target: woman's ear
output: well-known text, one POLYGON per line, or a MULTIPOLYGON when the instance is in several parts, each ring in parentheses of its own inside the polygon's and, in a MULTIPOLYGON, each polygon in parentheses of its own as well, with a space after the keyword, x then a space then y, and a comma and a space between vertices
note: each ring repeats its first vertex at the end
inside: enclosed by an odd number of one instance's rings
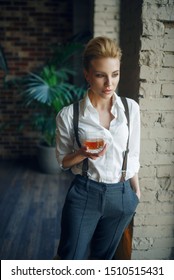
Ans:
POLYGON ((89 77, 88 73, 86 69, 84 69, 83 72, 84 72, 84 76, 87 82, 89 83, 89 77))

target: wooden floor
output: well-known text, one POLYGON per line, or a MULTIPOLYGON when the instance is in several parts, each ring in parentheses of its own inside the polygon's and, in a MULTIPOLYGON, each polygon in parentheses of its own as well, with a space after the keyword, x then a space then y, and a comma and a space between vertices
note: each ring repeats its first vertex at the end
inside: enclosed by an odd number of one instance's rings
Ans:
POLYGON ((55 175, 45 174, 38 171, 34 160, 32 161, 0 161, 0 259, 13 260, 33 260, 52 259, 56 252, 60 234, 60 220, 62 207, 69 184, 72 179, 72 175, 68 172, 64 172, 55 175))

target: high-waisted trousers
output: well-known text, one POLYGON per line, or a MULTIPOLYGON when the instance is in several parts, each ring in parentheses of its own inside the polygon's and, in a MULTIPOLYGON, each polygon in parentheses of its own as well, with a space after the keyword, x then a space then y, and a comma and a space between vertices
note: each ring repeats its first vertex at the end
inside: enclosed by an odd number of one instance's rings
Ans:
POLYGON ((112 259, 124 231, 130 222, 134 214, 139 201, 137 196, 130 186, 130 180, 113 184, 99 183, 79 175, 78 174, 72 182, 67 194, 62 212, 61 227, 61 234, 58 249, 58 256, 63 260, 82 260, 87 259, 104 260, 110 260, 112 259))

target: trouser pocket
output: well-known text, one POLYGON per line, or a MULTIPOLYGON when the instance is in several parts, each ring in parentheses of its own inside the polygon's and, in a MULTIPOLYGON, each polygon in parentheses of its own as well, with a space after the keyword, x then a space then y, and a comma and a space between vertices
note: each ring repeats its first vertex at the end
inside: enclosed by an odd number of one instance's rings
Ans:
POLYGON ((134 214, 136 209, 139 202, 139 198, 138 197, 132 188, 129 181, 128 180, 125 184, 125 190, 123 194, 123 201, 124 211, 126 215, 132 215, 134 214))

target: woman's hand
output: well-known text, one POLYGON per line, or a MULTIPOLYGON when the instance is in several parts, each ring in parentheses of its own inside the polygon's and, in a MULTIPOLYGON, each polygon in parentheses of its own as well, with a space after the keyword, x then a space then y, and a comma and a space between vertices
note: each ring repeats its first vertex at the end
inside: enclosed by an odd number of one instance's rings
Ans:
POLYGON ((95 160, 100 157, 104 155, 106 152, 107 148, 107 144, 105 144, 103 148, 100 152, 96 153, 92 153, 88 152, 87 148, 83 146, 80 149, 73 153, 66 155, 63 159, 62 163, 62 167, 65 169, 70 168, 75 165, 80 163, 81 162, 86 158, 91 158, 89 159, 95 160))
POLYGON ((138 174, 136 173, 130 180, 131 186, 135 192, 139 200, 140 200, 141 195, 139 183, 138 174))

